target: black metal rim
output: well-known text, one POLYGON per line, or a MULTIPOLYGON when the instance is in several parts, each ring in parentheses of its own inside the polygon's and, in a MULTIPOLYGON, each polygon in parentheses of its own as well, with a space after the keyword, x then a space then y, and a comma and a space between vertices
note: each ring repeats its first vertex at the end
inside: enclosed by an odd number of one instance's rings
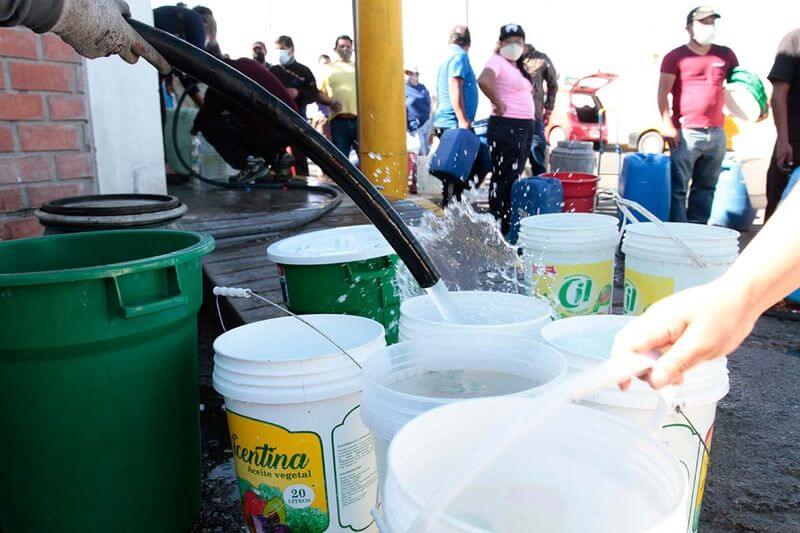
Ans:
POLYGON ((179 198, 171 195, 143 194, 107 194, 105 195, 89 195, 65 198, 51 201, 41 206, 42 211, 50 214, 76 216, 116 216, 155 213, 174 209, 181 205, 179 198), (97 206, 87 207, 71 205, 77 203, 95 201, 113 201, 116 200, 140 200, 154 203, 135 205, 101 207, 97 206))

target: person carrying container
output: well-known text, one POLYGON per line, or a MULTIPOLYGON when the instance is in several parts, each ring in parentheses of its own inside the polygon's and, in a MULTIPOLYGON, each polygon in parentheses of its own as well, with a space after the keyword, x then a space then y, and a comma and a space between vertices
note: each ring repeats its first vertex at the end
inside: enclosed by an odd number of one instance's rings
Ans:
POLYGON ((723 86, 733 69, 738 66, 738 59, 730 48, 713 44, 716 20, 721 16, 709 6, 701 6, 690 11, 686 19, 686 29, 690 36, 689 43, 671 51, 663 58, 657 97, 659 111, 664 123, 664 137, 671 147, 671 187, 670 221, 706 224, 710 216, 715 190, 726 149, 723 109, 724 99, 723 86), (672 108, 670 111, 668 94, 672 94, 672 108), (690 185, 687 204, 687 189, 690 185))

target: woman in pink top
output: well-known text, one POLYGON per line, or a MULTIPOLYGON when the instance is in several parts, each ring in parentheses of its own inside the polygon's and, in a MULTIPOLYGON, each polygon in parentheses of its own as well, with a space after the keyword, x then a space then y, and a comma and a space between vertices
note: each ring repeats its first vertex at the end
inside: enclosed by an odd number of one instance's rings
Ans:
POLYGON ((523 170, 532 144, 535 114, 534 102, 532 97, 533 85, 521 59, 524 49, 525 33, 520 25, 508 24, 501 27, 495 55, 489 60, 478 79, 479 86, 492 103, 493 110, 489 120, 487 134, 492 163, 492 174, 489 200, 491 213, 501 221, 501 230, 505 235, 509 230, 511 188, 523 170))

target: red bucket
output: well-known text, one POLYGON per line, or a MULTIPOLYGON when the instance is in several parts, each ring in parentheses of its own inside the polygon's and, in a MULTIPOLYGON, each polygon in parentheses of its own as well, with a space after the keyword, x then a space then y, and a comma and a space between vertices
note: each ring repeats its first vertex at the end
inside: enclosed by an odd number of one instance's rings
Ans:
POLYGON ((586 173, 572 172, 557 172, 542 174, 541 177, 554 177, 560 180, 563 186, 564 198, 563 212, 579 212, 590 213, 594 212, 597 184, 600 180, 599 176, 586 173))

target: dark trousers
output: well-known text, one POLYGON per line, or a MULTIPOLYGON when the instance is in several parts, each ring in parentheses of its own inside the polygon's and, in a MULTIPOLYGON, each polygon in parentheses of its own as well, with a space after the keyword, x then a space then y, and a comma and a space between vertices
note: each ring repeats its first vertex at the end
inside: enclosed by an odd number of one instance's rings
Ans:
POLYGON ((233 115, 227 113, 212 117, 195 126, 228 164, 239 171, 245 168, 249 156, 261 157, 269 164, 273 163, 279 153, 283 152, 287 144, 287 139, 279 132, 269 127, 247 128, 233 115))
MULTIPOLYGON (((766 188, 767 204, 765 215, 765 221, 771 217, 777 207, 783 193, 788 183, 791 172, 785 172, 781 170, 776 161, 775 154, 775 150, 773 150, 772 158, 770 164, 767 174, 766 188)), ((800 139, 795 140, 791 140, 794 161, 793 170, 800 165, 800 139)))
POLYGON ((331 135, 333 143, 345 157, 349 157, 351 149, 358 151, 358 125, 357 118, 343 118, 337 117, 330 121, 331 135))
POLYGON ((492 174, 489 198, 490 211, 501 223, 501 230, 504 235, 509 231, 510 223, 510 213, 511 191, 514 182, 519 178, 527 160, 533 138, 534 124, 534 119, 514 119, 502 117, 491 116, 488 123, 487 137, 492 163, 492 174))
POLYGON ((543 120, 534 120, 534 126, 533 137, 529 160, 533 176, 538 176, 547 171, 546 166, 546 158, 547 144, 545 130, 545 125, 543 120))

